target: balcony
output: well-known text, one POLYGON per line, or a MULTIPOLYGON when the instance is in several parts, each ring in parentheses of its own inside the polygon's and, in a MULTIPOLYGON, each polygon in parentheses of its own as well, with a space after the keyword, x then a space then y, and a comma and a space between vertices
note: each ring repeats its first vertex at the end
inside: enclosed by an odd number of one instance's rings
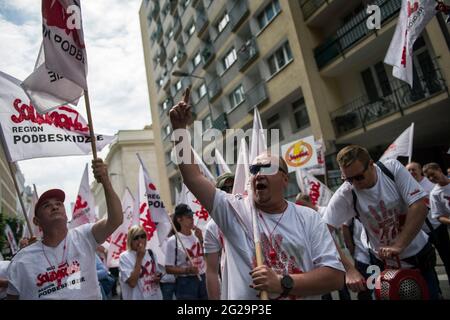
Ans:
POLYGON ((163 32, 161 24, 159 23, 156 30, 154 32, 151 37, 152 37, 153 40, 159 43, 162 38, 163 32))
POLYGON ((176 40, 181 33, 182 27, 180 18, 176 18, 175 20, 174 18, 173 31, 173 38, 176 40))
POLYGON ((203 63, 203 68, 206 68, 210 63, 213 59, 215 54, 213 46, 210 44, 205 44, 205 45, 201 52, 201 55, 203 63))
POLYGON ((229 12, 231 27, 233 32, 236 31, 248 15, 249 13, 248 1, 246 0, 237 0, 230 12, 229 12))
POLYGON ((159 49, 157 56, 157 61, 159 61, 160 65, 163 66, 165 61, 167 57, 166 51, 164 47, 162 45, 159 49))
POLYGON ((395 79, 389 82, 390 91, 391 93, 383 97, 374 97, 370 98, 366 95, 360 97, 332 113, 331 116, 337 135, 339 136, 361 128, 366 132, 367 126, 399 111, 403 115, 404 110, 443 92, 448 90, 444 79, 439 69, 433 67, 419 76, 414 76, 414 85, 412 89, 406 82, 400 81, 395 79))
POLYGON ((204 14, 200 13, 198 13, 196 19, 196 24, 197 36, 200 37, 207 28, 209 21, 207 17, 204 14))
POLYGON ((254 38, 250 38, 240 47, 237 53, 239 69, 241 72, 245 70, 250 64, 252 62, 256 59, 259 53, 256 43, 255 39, 254 38))
POLYGON ((178 62, 178 67, 181 67, 186 60, 187 56, 186 52, 184 48, 185 47, 179 47, 177 54, 178 62))
POLYGON ((221 80, 218 76, 211 81, 209 83, 207 86, 208 90, 208 94, 210 102, 214 101, 214 99, 218 97, 218 96, 221 92, 222 91, 221 80))
POLYGON ((159 2, 157 1, 152 3, 154 3, 154 4, 153 8, 151 12, 152 17, 155 18, 158 16, 160 9, 159 2))
POLYGON ((300 3, 301 9, 303 13, 304 21, 305 21, 314 14, 317 10, 321 8, 324 3, 328 3, 328 0, 302 0, 300 3))
POLYGON ((168 90, 167 89, 170 83, 170 77, 167 75, 163 77, 162 80, 162 86, 161 86, 164 90, 168 90))
POLYGON ((228 124, 227 115, 224 113, 223 113, 219 115, 219 117, 214 120, 212 124, 212 127, 222 132, 228 129, 228 124))
POLYGON ((261 81, 256 85, 245 93, 245 99, 247 104, 248 112, 252 114, 254 107, 258 107, 264 103, 268 98, 266 87, 264 81, 261 81))
POLYGON ((178 0, 169 0, 170 10, 171 13, 173 14, 178 5, 178 0))
MULTIPOLYGON (((344 54, 342 53, 354 46, 358 42, 369 34, 374 32, 374 30, 369 30, 366 25, 367 14, 364 8, 348 22, 338 29, 334 35, 325 40, 323 44, 314 49, 315 58, 319 69, 324 67, 337 57, 344 54)), ((401 7, 401 0, 377 0, 373 3, 380 7, 381 13, 381 24, 383 24, 392 17, 397 14, 401 7)))

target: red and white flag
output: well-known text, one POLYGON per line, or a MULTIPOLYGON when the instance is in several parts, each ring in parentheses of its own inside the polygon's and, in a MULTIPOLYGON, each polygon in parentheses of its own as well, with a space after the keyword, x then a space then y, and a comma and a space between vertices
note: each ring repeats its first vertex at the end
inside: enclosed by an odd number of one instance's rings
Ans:
POLYGON ((171 228, 171 224, 163 202, 140 156, 137 154, 140 164, 139 173, 138 196, 140 224, 145 230, 147 234, 147 248, 150 248, 157 256, 159 260, 163 261, 164 254, 161 247, 171 228))
POLYGON ((139 217, 138 212, 135 208, 135 200, 132 195, 128 188, 126 188, 121 202, 122 206, 123 216, 123 223, 113 233, 110 238, 108 251, 107 252, 107 267, 109 268, 118 267, 120 254, 126 250, 127 238, 129 228, 135 225, 139 225, 139 217))
MULTIPOLYGON (((0 125, 6 145, 10 162, 36 158, 75 155, 86 155, 91 153, 91 141, 87 121, 74 109, 68 106, 62 106, 41 116, 30 103, 28 97, 20 86, 20 81, 0 71, 0 125)), ((96 134, 98 152, 114 140, 114 136, 108 136, 100 134, 96 134)))
POLYGON ((24 80, 21 85, 35 108, 38 112, 42 114, 52 110, 62 105, 69 104, 77 105, 80 98, 83 94, 83 88, 82 88, 70 80, 48 69, 45 64, 45 59, 43 51, 43 46, 41 46, 33 73, 24 80))
POLYGON ((303 169, 306 171, 310 174, 314 176, 321 175, 325 175, 326 166, 325 163, 325 146, 323 140, 324 139, 320 139, 315 141, 315 144, 317 156, 317 165, 303 169))
POLYGON ((413 45, 429 21, 433 18, 436 13, 436 0, 403 0, 395 32, 386 56, 384 62, 393 66, 393 76, 406 82, 413 86, 413 45))
POLYGON ((250 143, 250 151, 248 161, 250 165, 256 157, 262 153, 267 150, 266 138, 264 134, 264 130, 262 124, 260 114, 257 108, 254 108, 254 115, 252 131, 252 139, 250 143))
POLYGON ((185 184, 182 184, 182 188, 180 194, 179 203, 183 203, 188 205, 194 213, 194 222, 195 226, 202 230, 203 234, 205 232, 206 226, 210 219, 209 213, 196 197, 191 193, 185 184))
POLYGON ((413 146, 414 124, 412 122, 411 126, 406 129, 387 149, 379 160, 382 161, 389 159, 395 159, 399 156, 409 157, 409 162, 411 162, 413 146))
POLYGON ((83 34, 81 10, 80 1, 74 0, 42 0, 43 36, 43 43, 45 55, 45 63, 48 69, 73 82, 87 91, 87 57, 83 34))
MULTIPOLYGON (((41 239, 43 234, 42 235, 42 231, 39 226, 38 226, 33 222, 34 212, 35 206, 38 200, 38 196, 34 191, 33 193, 31 203, 27 211, 27 215, 28 219, 30 222, 30 226, 32 230, 33 234, 33 236, 37 238, 37 239, 41 239)), ((26 226, 23 228, 23 232, 22 237, 25 238, 30 238, 31 236, 29 231, 27 227, 26 226)))
POLYGON ((94 199, 89 183, 88 169, 88 165, 86 164, 85 168, 80 185, 80 186, 73 210, 72 214, 72 218, 69 224, 69 228, 71 229, 87 223, 93 223, 96 221, 95 212, 95 204, 94 199))
POLYGON ((14 255, 18 252, 19 248, 16 241, 14 237, 14 232, 13 234, 12 230, 8 224, 6 224, 4 229, 4 233, 6 238, 7 239, 11 250, 11 254, 14 255))
POLYGON ((296 177, 298 185, 302 193, 309 195, 310 198, 313 205, 322 206, 327 206, 327 205, 333 194, 331 190, 324 184, 306 171, 301 169, 296 169, 296 177))
POLYGON ((215 149, 215 160, 218 167, 218 172, 219 176, 225 173, 231 173, 231 171, 229 167, 225 161, 222 155, 219 151, 220 150, 215 149))

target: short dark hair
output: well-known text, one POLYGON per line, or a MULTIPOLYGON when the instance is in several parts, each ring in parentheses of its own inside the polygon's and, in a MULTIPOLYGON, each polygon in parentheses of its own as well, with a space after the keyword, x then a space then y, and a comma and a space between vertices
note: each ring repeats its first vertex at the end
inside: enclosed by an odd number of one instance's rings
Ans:
POLYGON ((430 162, 432 163, 427 163, 423 168, 423 172, 427 172, 429 170, 435 170, 443 172, 442 171, 442 170, 440 166, 438 166, 440 165, 434 162, 430 162))
POLYGON ((337 156, 337 162, 341 168, 345 168, 349 166, 353 163, 358 160, 365 165, 369 163, 371 159, 371 157, 367 149, 363 147, 356 145, 349 145, 340 150, 337 156))

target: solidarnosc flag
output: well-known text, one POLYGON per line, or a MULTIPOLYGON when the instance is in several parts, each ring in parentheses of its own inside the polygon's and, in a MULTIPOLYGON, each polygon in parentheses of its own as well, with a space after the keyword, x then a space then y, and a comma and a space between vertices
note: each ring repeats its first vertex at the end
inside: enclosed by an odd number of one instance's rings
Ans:
POLYGON ((298 185, 302 192, 302 193, 307 194, 310 198, 313 205, 322 206, 326 207, 331 198, 333 194, 331 190, 329 190, 327 186, 306 171, 307 170, 297 169, 296 172, 296 176, 298 185))
POLYGON ((411 126, 406 129, 387 149, 379 160, 382 161, 389 159, 397 159, 398 156, 402 156, 409 157, 411 162, 413 146, 414 124, 413 122, 411 126))
POLYGON ((69 224, 69 228, 74 228, 84 224, 90 223, 94 223, 96 219, 95 212, 95 207, 94 198, 90 187, 88 173, 88 165, 86 164, 85 168, 80 185, 76 201, 73 210, 72 214, 72 218, 69 224))
MULTIPOLYGON (((87 121, 74 109, 68 106, 62 106, 53 111, 40 115, 30 103, 29 99, 21 87, 19 80, 0 71, 0 126, 9 156, 8 160, 13 162, 21 160, 36 158, 75 155, 86 155, 91 153, 91 140, 87 121)), ((96 144, 98 152, 114 140, 114 136, 108 136, 96 133, 96 144)))

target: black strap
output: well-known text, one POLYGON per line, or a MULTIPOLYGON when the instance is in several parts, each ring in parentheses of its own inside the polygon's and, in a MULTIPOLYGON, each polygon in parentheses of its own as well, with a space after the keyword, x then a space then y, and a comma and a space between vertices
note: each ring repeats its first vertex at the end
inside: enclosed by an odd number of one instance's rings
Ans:
POLYGON ((154 261, 155 262, 153 251, 150 249, 147 250, 153 262, 154 261))
POLYGON ((395 177, 393 173, 380 161, 377 161, 376 164, 386 176, 388 176, 394 183, 395 181, 395 177))
POLYGON ((177 262, 178 250, 178 240, 176 236, 175 235, 175 240, 176 244, 175 249, 175 267, 177 266, 177 262))

